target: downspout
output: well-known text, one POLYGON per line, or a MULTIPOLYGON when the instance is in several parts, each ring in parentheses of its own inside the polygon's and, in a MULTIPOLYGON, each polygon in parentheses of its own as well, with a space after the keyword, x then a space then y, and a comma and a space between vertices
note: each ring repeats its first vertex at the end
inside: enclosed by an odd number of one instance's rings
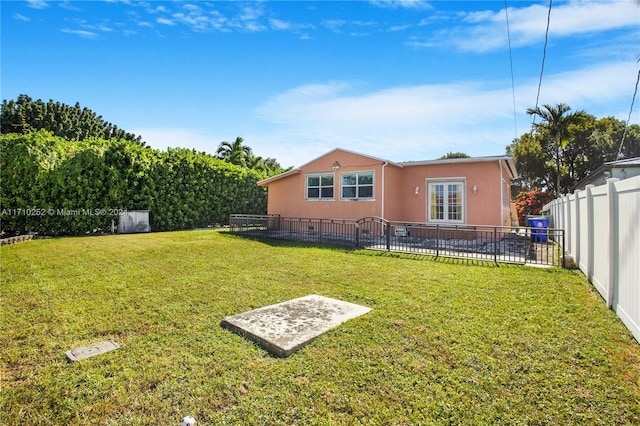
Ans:
POLYGON ((503 175, 502 160, 497 160, 499 161, 500 169, 500 196, 501 194, 500 201, 500 213, 501 219, 500 226, 504 226, 504 198, 505 194, 504 193, 504 183, 503 185, 504 180, 503 175))
POLYGON ((387 163, 389 162, 385 161, 382 166, 382 186, 381 199, 382 197, 381 204, 382 202, 381 211, 381 215, 382 219, 385 219, 385 167, 389 164, 387 163))

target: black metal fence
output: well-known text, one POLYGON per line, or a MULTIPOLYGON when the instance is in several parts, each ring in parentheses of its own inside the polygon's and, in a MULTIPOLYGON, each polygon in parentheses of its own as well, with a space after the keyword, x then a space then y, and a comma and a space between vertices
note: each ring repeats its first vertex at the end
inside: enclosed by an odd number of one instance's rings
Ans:
POLYGON ((277 239, 290 240, 313 243, 320 243, 347 246, 356 246, 356 232, 357 222, 352 220, 315 219, 307 218, 290 218, 277 215, 235 215, 230 216, 230 233, 277 239))
POLYGON ((498 227, 475 225, 435 225, 422 223, 389 221, 376 217, 368 217, 357 220, 347 220, 300 218, 290 218, 277 215, 230 215, 230 232, 236 234, 313 243, 329 244, 361 248, 429 255, 439 257, 448 257, 507 263, 562 266, 564 239, 563 229, 520 227, 498 227))

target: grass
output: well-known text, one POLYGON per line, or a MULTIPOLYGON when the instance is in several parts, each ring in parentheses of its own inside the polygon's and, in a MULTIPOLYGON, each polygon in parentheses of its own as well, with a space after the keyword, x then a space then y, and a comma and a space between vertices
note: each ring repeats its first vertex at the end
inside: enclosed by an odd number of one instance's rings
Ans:
POLYGON ((184 232, 38 240, 1 247, 1 365, 0 424, 43 425, 89 424, 102 425, 178 425, 182 416, 193 415, 200 425, 383 425, 475 424, 534 425, 553 424, 640 425, 640 346, 579 272, 492 264, 476 265, 445 259, 434 261, 420 257, 251 240, 215 231, 184 232), (313 293, 368 306, 374 310, 317 338, 314 342, 286 360, 272 357, 259 347, 219 326, 222 317, 313 293), (75 363, 66 362, 65 350, 113 338, 121 349, 75 363))

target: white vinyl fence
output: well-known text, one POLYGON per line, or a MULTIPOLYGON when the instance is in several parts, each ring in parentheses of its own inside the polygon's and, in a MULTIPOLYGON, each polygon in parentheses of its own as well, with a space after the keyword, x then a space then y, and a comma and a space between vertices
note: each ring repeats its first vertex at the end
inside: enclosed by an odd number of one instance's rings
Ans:
POLYGON ((566 235, 564 249, 575 258, 577 265, 606 301, 608 306, 615 311, 622 321, 631 331, 636 340, 640 341, 640 175, 626 180, 611 179, 605 184, 597 187, 590 185, 584 190, 558 198, 545 206, 544 210, 549 212, 552 227, 565 229, 566 235))

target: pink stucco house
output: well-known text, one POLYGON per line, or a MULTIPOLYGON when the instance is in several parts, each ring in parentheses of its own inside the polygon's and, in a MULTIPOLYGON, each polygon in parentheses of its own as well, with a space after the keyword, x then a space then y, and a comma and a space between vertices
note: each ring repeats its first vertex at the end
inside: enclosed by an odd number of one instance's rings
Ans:
POLYGON ((510 181, 518 176, 512 157, 503 156, 404 162, 394 162, 337 148, 297 168, 258 182, 259 186, 268 187, 268 214, 277 214, 283 217, 344 219, 357 219, 375 216, 391 221, 454 225, 466 225, 511 226, 512 221, 510 205, 511 195, 510 181))

